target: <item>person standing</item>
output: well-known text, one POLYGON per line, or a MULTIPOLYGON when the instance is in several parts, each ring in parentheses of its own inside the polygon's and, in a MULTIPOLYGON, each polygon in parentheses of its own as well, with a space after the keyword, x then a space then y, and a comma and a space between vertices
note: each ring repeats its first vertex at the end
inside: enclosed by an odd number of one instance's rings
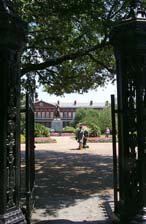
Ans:
POLYGON ((110 134, 110 130, 107 126, 105 133, 105 137, 107 137, 108 138, 110 134))
POLYGON ((89 146, 87 144, 87 138, 89 134, 87 130, 85 128, 84 132, 83 143, 83 148, 89 148, 89 146))
POLYGON ((82 125, 80 125, 78 132, 77 130, 77 134, 76 138, 79 144, 79 150, 82 150, 83 146, 84 132, 82 125))

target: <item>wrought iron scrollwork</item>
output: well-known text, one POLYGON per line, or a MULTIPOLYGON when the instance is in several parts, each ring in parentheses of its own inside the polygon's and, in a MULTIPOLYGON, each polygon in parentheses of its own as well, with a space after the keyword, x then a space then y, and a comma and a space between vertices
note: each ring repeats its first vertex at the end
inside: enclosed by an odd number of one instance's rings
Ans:
POLYGON ((145 164, 146 158, 146 75, 145 77, 146 71, 146 60, 145 56, 140 55, 136 57, 134 56, 126 57, 126 61, 125 65, 126 65, 124 77, 125 91, 125 101, 127 98, 127 105, 123 108, 126 108, 124 112, 127 114, 127 125, 125 122, 125 128, 126 134, 124 138, 126 143, 125 154, 126 157, 124 158, 127 169, 125 174, 126 178, 127 191, 125 192, 127 202, 134 201, 135 199, 136 205, 136 209, 140 208, 142 201, 140 198, 143 193, 141 193, 145 190, 146 180, 142 171, 146 169, 146 162, 145 164))
POLYGON ((137 145, 137 122, 136 103, 136 90, 135 71, 135 64, 131 57, 127 57, 127 63, 125 79, 127 79, 127 135, 128 133, 127 140, 127 151, 128 149, 127 156, 127 162, 128 170, 127 179, 129 183, 127 186, 127 200, 130 201, 132 197, 133 198, 137 199, 137 177, 137 160, 138 156, 137 145))
POLYGON ((8 103, 7 122, 7 136, 6 140, 7 158, 7 188, 6 192, 7 196, 7 203, 6 208, 9 209, 15 206, 16 204, 16 168, 17 170, 16 163, 16 150, 17 146, 16 137, 19 133, 19 131, 17 128, 17 115, 19 111, 17 111, 17 102, 16 98, 17 94, 17 77, 15 77, 12 75, 14 72, 16 68, 15 67, 16 63, 14 63, 15 61, 15 54, 11 55, 12 56, 9 56, 10 63, 9 76, 9 80, 8 85, 10 89, 9 88, 8 103), (10 65, 13 64, 13 66, 10 65))
POLYGON ((146 12, 144 8, 143 8, 141 3, 143 2, 140 0, 132 0, 131 3, 130 7, 130 11, 129 14, 124 17, 124 20, 128 19, 127 20, 138 18, 142 19, 140 18, 146 18, 146 12))

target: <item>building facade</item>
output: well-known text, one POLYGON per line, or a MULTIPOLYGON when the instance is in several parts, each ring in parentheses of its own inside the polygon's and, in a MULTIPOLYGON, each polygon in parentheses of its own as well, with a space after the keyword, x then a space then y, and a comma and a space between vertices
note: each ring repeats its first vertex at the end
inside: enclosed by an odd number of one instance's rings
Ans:
POLYGON ((42 101, 39 101, 35 102, 35 121, 36 123, 40 123, 45 126, 49 128, 51 128, 51 124, 54 119, 55 119, 56 107, 57 106, 59 106, 60 114, 60 119, 61 119, 63 123, 63 127, 68 126, 69 126, 71 121, 74 119, 76 112, 77 109, 81 108, 92 109, 101 110, 105 107, 105 103, 95 103, 92 101, 91 101, 88 103, 79 103, 76 101, 75 101, 72 103, 62 103, 58 101, 57 103, 51 103, 45 102, 41 100, 42 101))

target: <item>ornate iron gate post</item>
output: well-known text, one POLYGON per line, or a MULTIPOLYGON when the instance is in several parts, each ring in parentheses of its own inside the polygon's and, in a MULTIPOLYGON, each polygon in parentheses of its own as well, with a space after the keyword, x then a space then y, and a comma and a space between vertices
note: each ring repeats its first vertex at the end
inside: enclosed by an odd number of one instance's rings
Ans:
POLYGON ((11 6, 9 9, 10 2, 0 0, 0 120, 1 118, 0 125, 0 180, 0 223, 10 224, 26 223, 24 216, 21 210, 19 205, 20 175, 20 137, 19 124, 20 120, 19 118, 20 112, 19 108, 20 92, 20 84, 19 63, 20 53, 23 43, 25 39, 24 30, 24 25, 10 10, 11 6))
POLYGON ((117 64, 117 75, 118 105, 118 129, 119 151, 119 195, 118 214, 120 218, 120 223, 146 223, 146 220, 144 216, 146 204, 146 15, 145 11, 142 7, 142 1, 131 1, 130 13, 113 30, 111 40, 114 47, 117 64))
POLYGON ((119 186, 118 179, 118 163, 117 152, 116 135, 116 115, 117 111, 115 107, 115 96, 113 95, 111 95, 111 109, 112 125, 112 135, 113 151, 113 179, 114 195, 114 212, 116 213, 118 209, 118 184, 119 186))
POLYGON ((27 222, 28 224, 31 223, 31 213, 34 205, 34 201, 35 175, 35 156, 34 147, 35 149, 34 140, 34 96, 35 80, 31 79, 28 76, 27 80, 26 105, 26 144, 25 161, 26 165, 25 163, 26 185, 26 216, 27 222))

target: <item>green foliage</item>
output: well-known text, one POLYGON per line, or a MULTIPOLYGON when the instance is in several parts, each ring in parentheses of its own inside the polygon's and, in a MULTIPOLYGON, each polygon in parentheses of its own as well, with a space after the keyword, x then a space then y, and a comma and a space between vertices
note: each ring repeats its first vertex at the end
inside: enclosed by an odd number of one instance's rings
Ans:
POLYGON ((90 124, 98 124, 98 119, 97 119, 99 116, 99 112, 97 110, 93 109, 90 109, 81 108, 77 109, 75 117, 72 123, 73 127, 77 127, 79 124, 79 123, 87 125, 89 128, 90 126, 90 124))
POLYGON ((25 143, 25 137, 22 133, 20 136, 20 140, 21 144, 24 143, 25 143))
MULTIPOLYGON (((20 118, 20 130, 21 134, 25 135, 25 113, 22 113, 21 111, 20 118)), ((22 92, 21 91, 20 100, 20 105, 21 109, 25 109, 25 105, 26 101, 25 103, 26 98, 25 94, 22 92)))
POLYGON ((79 123, 84 123, 82 122, 84 118, 86 115, 86 109, 82 108, 80 108, 76 110, 75 118, 74 119, 71 123, 71 124, 75 129, 79 123))
POLYGON ((86 109, 86 113, 84 117, 82 119, 82 123, 85 124, 90 128, 91 124, 95 124, 98 125, 98 123, 99 111, 98 111, 95 109, 86 109))
POLYGON ((82 124, 87 125, 90 130, 89 135, 92 136, 99 136, 102 134, 100 133, 105 133, 106 127, 109 127, 111 131, 112 130, 111 117, 111 109, 110 105, 107 104, 104 108, 103 110, 98 111, 94 109, 86 109, 82 108, 77 110, 76 113, 75 117, 72 123, 73 126, 76 127, 80 124, 82 124))
POLYGON ((21 134, 25 134, 25 113, 21 113, 20 122, 20 132, 21 134))
POLYGON ((90 89, 94 89, 105 84, 110 81, 112 82, 115 78, 115 60, 113 54, 113 50, 109 40, 110 31, 117 21, 126 11, 125 7, 126 7, 128 1, 108 0, 93 1, 89 0, 80 1, 74 0, 67 1, 63 0, 45 0, 41 1, 27 0, 14 0, 14 5, 15 9, 21 18, 28 23, 28 28, 27 43, 24 49, 21 61, 22 63, 22 75, 27 73, 31 75, 35 74, 38 78, 39 83, 45 85, 45 90, 52 94, 61 95, 65 93, 80 92, 86 92, 90 89))
POLYGON ((89 127, 90 127, 89 136, 90 137, 94 137, 98 136, 98 138, 101 134, 101 130, 100 129, 96 124, 92 123, 91 123, 89 127))
POLYGON ((62 132, 67 133, 74 133, 75 132, 75 128, 68 126, 67 126, 63 128, 62 132))
POLYGON ((34 136, 37 137, 49 137, 50 135, 49 129, 41 124, 39 123, 35 123, 35 132, 34 136))
POLYGON ((109 105, 110 106, 105 106, 103 110, 101 111, 100 112, 98 121, 99 123, 99 127, 101 128, 101 132, 102 134, 105 133, 106 128, 109 127, 111 131, 112 129, 111 114, 111 106, 109 105))

